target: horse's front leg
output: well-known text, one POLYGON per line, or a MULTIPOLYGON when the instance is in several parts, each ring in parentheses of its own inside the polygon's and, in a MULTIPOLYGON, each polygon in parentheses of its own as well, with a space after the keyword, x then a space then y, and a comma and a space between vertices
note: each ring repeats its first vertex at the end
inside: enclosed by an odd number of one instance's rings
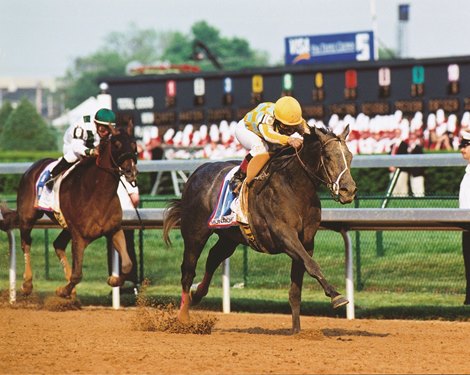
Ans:
POLYGON ((24 257, 24 263, 25 265, 23 277, 23 283, 21 289, 23 294, 26 296, 31 294, 33 289, 33 281, 32 283, 33 276, 31 264, 31 252, 30 254, 32 241, 31 232, 31 228, 25 228, 20 230, 21 240, 21 245, 24 257))
POLYGON ((56 293, 59 297, 68 298, 70 297, 76 285, 77 285, 81 282, 82 276, 83 261, 84 251, 89 242, 79 236, 75 235, 72 241, 72 271, 69 282, 63 287, 57 287, 56 293))
POLYGON ((326 296, 330 297, 333 308, 337 308, 346 304, 349 302, 346 298, 341 295, 337 291, 325 278, 318 263, 309 255, 298 238, 296 233, 285 232, 280 238, 282 238, 285 246, 286 252, 292 259, 303 262, 305 268, 308 274, 316 279, 322 287, 326 296))
POLYGON ((303 282, 303 277, 305 272, 305 268, 302 261, 292 260, 291 267, 291 274, 290 272, 291 283, 289 291, 289 303, 291 307, 292 317, 292 333, 299 333, 301 329, 300 324, 300 311, 302 290, 303 282))
POLYGON ((132 268, 132 262, 129 256, 127 249, 124 231, 121 229, 113 235, 112 240, 113 246, 118 252, 121 258, 122 263, 121 266, 121 275, 117 276, 112 275, 108 277, 108 285, 115 287, 119 287, 123 285, 127 275, 131 272, 132 268))

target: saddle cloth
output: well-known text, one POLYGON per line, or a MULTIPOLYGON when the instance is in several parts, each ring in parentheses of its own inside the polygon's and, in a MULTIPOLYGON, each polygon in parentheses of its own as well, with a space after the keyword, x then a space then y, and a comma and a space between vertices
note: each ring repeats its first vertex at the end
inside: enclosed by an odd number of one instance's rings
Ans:
POLYGON ((213 212, 209 219, 208 224, 209 228, 225 228, 233 226, 238 224, 236 219, 236 215, 231 209, 231 205, 235 198, 235 196, 232 191, 229 184, 230 181, 238 167, 234 167, 228 172, 223 181, 217 199, 217 203, 213 212))
POLYGON ((45 166, 46 167, 40 175, 36 183, 36 189, 37 195, 36 197, 35 208, 40 209, 46 211, 54 211, 54 192, 45 187, 45 183, 49 180, 50 176, 52 170, 58 162, 57 160, 45 166))
POLYGON ((37 195, 36 197, 35 208, 45 211, 53 212, 60 225, 65 228, 67 227, 60 208, 59 192, 62 179, 70 173, 70 171, 74 169, 77 163, 76 163, 70 168, 59 176, 55 181, 52 191, 45 186, 45 184, 49 179, 52 170, 58 162, 57 160, 45 166, 46 167, 40 175, 36 183, 36 191, 37 195))

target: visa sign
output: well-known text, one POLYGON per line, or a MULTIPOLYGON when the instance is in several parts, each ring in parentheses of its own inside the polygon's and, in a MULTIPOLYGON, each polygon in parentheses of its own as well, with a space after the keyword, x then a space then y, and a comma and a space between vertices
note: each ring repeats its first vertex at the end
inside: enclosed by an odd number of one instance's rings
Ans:
POLYGON ((364 32, 336 34, 313 36, 298 36, 285 38, 285 65, 296 65, 318 63, 348 61, 370 61, 374 60, 374 41, 373 32, 368 31, 364 32))

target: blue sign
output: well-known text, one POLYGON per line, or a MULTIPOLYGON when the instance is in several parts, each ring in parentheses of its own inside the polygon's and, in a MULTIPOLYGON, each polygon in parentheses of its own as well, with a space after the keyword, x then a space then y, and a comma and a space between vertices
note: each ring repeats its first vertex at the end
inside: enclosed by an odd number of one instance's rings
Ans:
POLYGON ((363 32, 310 36, 297 36, 285 38, 285 65, 295 65, 319 63, 326 63, 346 61, 374 61, 374 41, 373 32, 368 31, 363 32))

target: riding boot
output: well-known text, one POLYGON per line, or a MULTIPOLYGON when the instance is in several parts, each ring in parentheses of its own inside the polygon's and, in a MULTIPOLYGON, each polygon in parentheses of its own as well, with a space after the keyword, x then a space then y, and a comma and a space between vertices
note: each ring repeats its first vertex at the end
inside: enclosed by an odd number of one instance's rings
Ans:
POLYGON ((231 189, 234 195, 238 196, 244 180, 246 177, 246 172, 240 169, 238 169, 235 173, 231 179, 229 183, 231 189))
POLYGON ((240 166, 231 179, 229 183, 229 185, 234 195, 238 196, 239 193, 244 180, 246 178, 247 172, 247 168, 249 163, 252 158, 252 156, 249 152, 245 157, 240 166))
POLYGON ((68 162, 63 158, 61 158, 55 167, 51 171, 49 180, 45 184, 48 189, 52 190, 54 183, 55 179, 62 173, 72 166, 74 164, 68 162))

